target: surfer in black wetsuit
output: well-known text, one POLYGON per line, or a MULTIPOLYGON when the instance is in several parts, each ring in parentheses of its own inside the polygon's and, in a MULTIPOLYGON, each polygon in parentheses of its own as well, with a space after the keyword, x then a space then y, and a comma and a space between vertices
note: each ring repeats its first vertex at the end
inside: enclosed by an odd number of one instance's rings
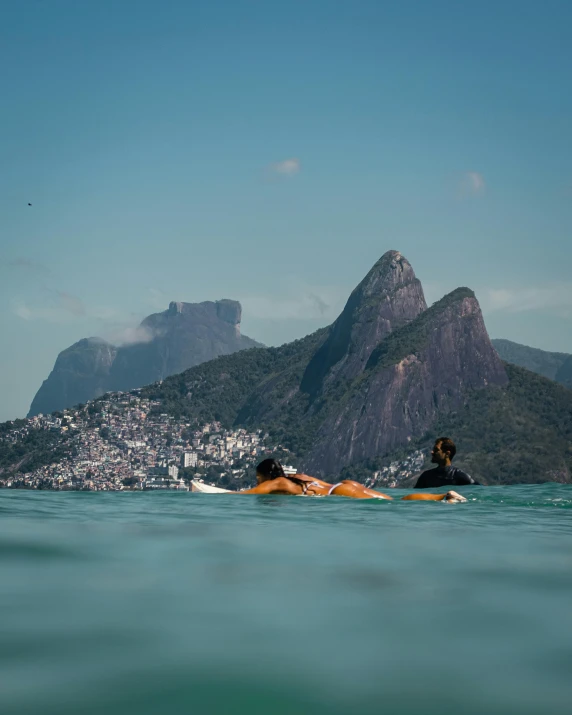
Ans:
POLYGON ((456 453, 456 446, 450 438, 444 437, 440 437, 436 441, 431 454, 431 461, 438 465, 436 468, 422 472, 414 488, 437 488, 447 486, 477 485, 480 484, 462 470, 452 466, 451 463, 456 453))

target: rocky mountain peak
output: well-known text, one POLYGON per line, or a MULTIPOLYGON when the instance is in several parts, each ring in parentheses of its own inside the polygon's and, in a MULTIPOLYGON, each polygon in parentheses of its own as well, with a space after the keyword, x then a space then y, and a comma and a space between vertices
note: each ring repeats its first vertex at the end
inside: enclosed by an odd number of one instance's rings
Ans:
POLYGON ((391 333, 372 352, 358 390, 348 392, 352 397, 331 411, 320 429, 316 440, 302 466, 311 474, 321 475, 336 473, 343 467, 400 448, 416 436, 425 433, 440 415, 462 408, 469 392, 479 389, 505 387, 509 381, 503 364, 489 339, 478 302, 473 292, 466 288, 458 288, 413 320, 391 333))
POLYGON ((169 303, 168 312, 167 310, 168 315, 173 315, 182 314, 185 303, 178 301, 172 301, 169 303))
POLYGON ((219 356, 261 345, 240 333, 241 305, 238 301, 223 299, 218 301, 207 301, 200 303, 170 302, 167 310, 147 316, 140 325, 141 334, 147 338, 135 343, 116 347, 99 338, 84 338, 60 353, 51 373, 40 388, 31 405, 29 416, 42 412, 47 413, 87 401, 111 390, 128 390, 144 386, 219 356))
POLYGON ((421 284, 417 278, 410 263, 399 251, 390 250, 381 257, 351 294, 342 313, 330 328, 326 340, 316 352, 306 369, 301 386, 302 391, 314 396, 335 379, 352 379, 364 370, 372 351, 388 334, 413 320, 427 308, 421 284))

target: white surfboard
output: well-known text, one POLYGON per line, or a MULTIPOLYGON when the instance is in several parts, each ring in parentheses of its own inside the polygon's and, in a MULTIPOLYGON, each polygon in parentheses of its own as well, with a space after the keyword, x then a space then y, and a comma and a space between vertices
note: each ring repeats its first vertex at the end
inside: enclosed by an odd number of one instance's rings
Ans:
POLYGON ((212 486, 196 480, 191 480, 191 492, 212 493, 232 493, 228 490, 212 486))

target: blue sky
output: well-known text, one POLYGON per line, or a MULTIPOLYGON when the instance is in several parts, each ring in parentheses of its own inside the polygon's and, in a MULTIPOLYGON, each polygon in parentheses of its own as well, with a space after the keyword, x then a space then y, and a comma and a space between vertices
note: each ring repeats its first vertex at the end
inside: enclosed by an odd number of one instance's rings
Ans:
POLYGON ((60 350, 83 337, 97 334, 117 341, 131 339, 139 319, 175 300, 240 299, 244 306, 243 332, 270 345, 300 337, 335 318, 353 288, 386 249, 400 250, 411 262, 431 302, 461 284, 476 290, 490 334, 549 349, 572 352, 572 76, 572 2, 484 1, 477 3, 308 0, 283 2, 148 0, 0 0, 0 61, 3 68, 0 121, 0 420, 23 416, 60 350))

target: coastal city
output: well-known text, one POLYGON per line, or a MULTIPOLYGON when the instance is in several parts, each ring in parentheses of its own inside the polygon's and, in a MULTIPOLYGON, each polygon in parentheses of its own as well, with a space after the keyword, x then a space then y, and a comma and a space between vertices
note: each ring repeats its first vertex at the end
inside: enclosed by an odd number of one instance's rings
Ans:
POLYGON ((4 477, 0 473, 0 487, 69 490, 109 491, 167 489, 188 490, 189 479, 207 479, 241 488, 247 475, 254 477, 252 467, 267 453, 280 451, 280 445, 266 445, 267 437, 261 431, 250 433, 243 429, 226 430, 216 421, 198 426, 154 411, 160 406, 158 402, 140 397, 137 390, 131 393, 113 393, 107 397, 77 408, 47 415, 38 415, 25 421, 24 426, 10 432, 10 440, 23 439, 30 430, 42 430, 69 434, 67 451, 73 455, 53 464, 42 466, 32 471, 4 477))
MULTIPOLYGON (((268 434, 260 430, 252 432, 242 429, 224 429, 220 422, 208 422, 200 425, 159 412, 161 402, 142 397, 136 389, 129 393, 112 393, 88 404, 46 415, 40 414, 24 421, 5 438, 14 442, 25 439, 32 430, 67 437, 66 455, 61 460, 26 471, 5 475, 0 472, 0 488, 13 488, 92 491, 165 490, 188 491, 192 479, 236 491, 254 485, 255 465, 266 456, 275 455, 288 462, 292 456, 285 448, 270 441, 268 434)), ((417 451, 400 462, 395 462, 372 474, 366 482, 368 486, 397 487, 401 481, 419 471, 424 461, 423 452, 417 451)))
POLYGON ((426 454, 421 450, 417 450, 401 460, 394 461, 381 469, 373 472, 371 476, 365 480, 365 486, 372 488, 380 487, 395 488, 402 486, 411 478, 418 475, 423 468, 426 458, 426 454))

